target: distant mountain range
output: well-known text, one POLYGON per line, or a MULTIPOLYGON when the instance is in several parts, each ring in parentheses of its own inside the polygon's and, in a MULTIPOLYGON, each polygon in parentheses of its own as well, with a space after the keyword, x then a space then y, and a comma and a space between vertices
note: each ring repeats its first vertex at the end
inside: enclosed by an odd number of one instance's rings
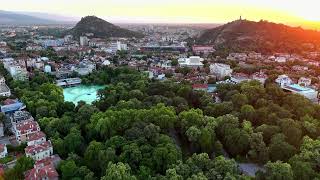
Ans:
POLYGON ((237 20, 215 28, 207 30, 197 39, 197 43, 204 44, 213 44, 218 49, 226 51, 240 52, 247 51, 253 51, 266 53, 273 52, 300 52, 305 50, 316 49, 318 45, 320 48, 320 32, 312 30, 306 30, 299 27, 291 27, 286 25, 280 24, 264 21, 257 22, 245 20, 237 20))
POLYGON ((93 33, 95 37, 99 38, 116 37, 124 37, 128 38, 135 37, 140 38, 144 36, 142 33, 140 33, 121 28, 104 20, 94 16, 86 16, 79 21, 73 29, 71 29, 69 33, 73 35, 74 37, 78 37, 84 35, 88 33, 93 33))
POLYGON ((77 17, 65 15, 55 14, 50 13, 36 12, 19 11, 15 11, 14 13, 22 14, 32 16, 38 18, 45 19, 53 21, 64 22, 70 22, 75 24, 77 22, 81 19, 81 17, 77 17))
POLYGON ((16 12, 4 11, 0 10, 0 24, 13 25, 20 25, 39 24, 58 24, 75 23, 77 20, 74 18, 67 17, 58 15, 42 13, 30 12, 16 12))

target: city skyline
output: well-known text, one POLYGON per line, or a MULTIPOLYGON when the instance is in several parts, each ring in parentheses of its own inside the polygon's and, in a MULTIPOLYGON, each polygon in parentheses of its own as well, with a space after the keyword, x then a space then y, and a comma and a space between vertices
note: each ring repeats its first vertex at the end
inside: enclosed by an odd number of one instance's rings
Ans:
POLYGON ((3 1, 2 4, 3 10, 12 11, 42 12, 69 16, 73 16, 78 18, 88 15, 95 15, 114 22, 151 23, 225 23, 233 20, 242 15, 243 18, 258 21, 262 19, 270 21, 292 25, 298 25, 316 28, 320 27, 319 25, 320 17, 320 13, 317 9, 319 2, 315 0, 307 0, 303 1, 293 0, 285 0, 281 1, 273 0, 266 1, 240 0, 227 0, 222 2, 217 0, 200 0, 196 1, 188 0, 166 0, 158 1, 136 0, 110 0, 106 1, 98 0, 71 0, 67 1, 57 0, 44 0, 40 1, 36 0, 31 0, 23 3, 19 0, 3 1))

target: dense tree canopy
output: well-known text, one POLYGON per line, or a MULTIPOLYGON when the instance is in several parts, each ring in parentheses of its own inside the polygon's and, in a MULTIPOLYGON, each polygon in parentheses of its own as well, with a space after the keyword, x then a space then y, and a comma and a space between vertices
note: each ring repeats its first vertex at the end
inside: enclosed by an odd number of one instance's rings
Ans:
POLYGON ((265 87, 255 81, 236 84, 222 84, 217 86, 217 93, 223 102, 215 102, 211 95, 205 92, 193 91, 189 83, 177 83, 169 80, 165 81, 158 81, 148 80, 146 76, 134 70, 123 68, 103 68, 83 78, 86 84, 96 83, 106 85, 106 88, 98 92, 99 99, 91 105, 81 102, 76 106, 69 102, 64 102, 63 98, 62 89, 52 84, 50 78, 44 78, 43 82, 38 79, 32 79, 28 82, 8 81, 11 87, 27 106, 28 110, 34 115, 45 133, 54 145, 54 151, 64 159, 60 164, 58 169, 61 179, 114 179, 167 179, 246 179, 247 177, 241 173, 235 160, 256 163, 265 166, 265 171, 259 172, 257 178, 264 179, 312 179, 319 178, 320 168, 319 151, 320 107, 300 96, 287 94, 273 84, 269 84, 265 87), (227 159, 220 155, 228 156, 232 159, 227 159))

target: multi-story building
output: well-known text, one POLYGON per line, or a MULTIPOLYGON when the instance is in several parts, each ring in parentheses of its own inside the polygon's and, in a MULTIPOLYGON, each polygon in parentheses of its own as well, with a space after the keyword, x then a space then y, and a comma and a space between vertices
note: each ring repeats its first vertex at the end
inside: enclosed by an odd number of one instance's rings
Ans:
POLYGON ((54 166, 51 164, 43 166, 37 166, 30 170, 25 174, 25 180, 57 180, 59 179, 59 175, 56 170, 54 166))
POLYGON ((275 81, 280 87, 284 87, 284 86, 292 84, 294 82, 286 75, 282 75, 278 76, 278 77, 275 81))
POLYGON ((246 61, 248 57, 246 53, 230 53, 227 58, 228 60, 241 61, 246 61))
POLYGON ((45 133, 44 133, 41 131, 37 132, 36 132, 28 135, 27 140, 27 145, 30 146, 40 144, 45 142, 46 141, 46 137, 45 133))
POLYGON ((203 58, 201 58, 198 56, 192 56, 188 58, 182 58, 178 59, 179 66, 182 67, 199 68, 197 67, 202 68, 203 66, 203 58))
POLYGON ((230 79, 231 82, 235 84, 238 84, 245 81, 249 81, 253 80, 249 77, 249 75, 242 73, 236 73, 232 74, 232 75, 230 79))
POLYGON ((82 62, 77 66, 79 67, 74 68, 74 71, 78 73, 78 74, 82 76, 87 75, 91 73, 92 73, 92 71, 96 69, 96 64, 88 61, 86 62, 82 62))
POLYGON ((16 139, 19 144, 23 142, 26 142, 29 135, 34 133, 40 131, 40 127, 38 123, 36 121, 30 120, 27 120, 19 122, 14 125, 13 124, 14 134, 15 132, 16 139))
POLYGON ((55 155, 52 155, 54 156, 51 156, 35 162, 34 168, 30 170, 25 173, 25 180, 57 180, 59 179, 58 175, 59 176, 56 170, 56 168, 58 164, 61 160, 59 156, 55 155))
POLYGON ((8 97, 11 96, 11 92, 9 87, 7 86, 5 82, 5 78, 2 76, 0 76, 0 96, 8 97))
POLYGON ((13 114, 12 118, 11 119, 12 124, 23 121, 28 120, 34 121, 32 120, 34 120, 31 114, 32 113, 30 113, 27 111, 15 111, 13 114))
POLYGON ((28 73, 25 67, 22 67, 21 65, 13 63, 14 64, 5 64, 5 67, 12 77, 13 79, 17 80, 24 81, 28 79, 28 73))
POLYGON ((230 65, 218 63, 215 63, 210 65, 210 73, 214 74, 215 75, 219 78, 223 78, 227 76, 231 76, 231 75, 233 71, 230 66, 230 65))
POLYGON ((262 58, 262 54, 261 53, 251 52, 252 53, 248 53, 248 58, 258 60, 262 58))
POLYGON ((252 75, 252 79, 255 80, 259 81, 261 84, 265 84, 266 81, 268 77, 265 73, 261 72, 257 72, 252 75))
POLYGON ((30 45, 26 47, 26 51, 39 51, 43 50, 43 47, 42 47, 38 45, 30 45))
POLYGON ((25 149, 25 153, 27 157, 30 157, 36 161, 41 160, 45 158, 47 158, 53 155, 53 148, 50 140, 39 144, 35 144, 30 146, 27 146, 25 149))
POLYGON ((118 42, 112 43, 110 44, 110 48, 113 53, 116 53, 118 51, 127 51, 128 49, 127 44, 121 43, 120 41, 116 41, 118 42))
POLYGON ((57 40, 51 39, 46 40, 42 41, 42 45, 47 48, 48 47, 55 47, 62 46, 64 43, 64 39, 55 39, 57 40))
POLYGON ((198 45, 194 45, 193 47, 192 45, 192 50, 194 54, 198 55, 203 54, 207 54, 212 53, 216 51, 213 47, 214 46, 206 46, 198 45))

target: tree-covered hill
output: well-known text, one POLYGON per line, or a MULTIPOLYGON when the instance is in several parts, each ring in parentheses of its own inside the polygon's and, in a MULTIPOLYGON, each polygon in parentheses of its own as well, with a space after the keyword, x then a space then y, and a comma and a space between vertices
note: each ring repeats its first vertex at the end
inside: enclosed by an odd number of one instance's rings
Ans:
POLYGON ((286 25, 273 23, 272 22, 264 21, 257 22, 245 20, 237 20, 215 28, 207 30, 199 37, 197 41, 204 44, 214 44, 217 49, 227 49, 231 52, 246 51, 253 51, 266 53, 275 52, 300 52, 306 49, 315 49, 320 47, 320 32, 312 30, 306 30, 299 27, 291 27, 286 25))
POLYGON ((124 37, 129 38, 134 37, 139 38, 143 37, 143 34, 125 29, 121 28, 110 23, 104 20, 94 16, 87 16, 83 18, 76 25, 69 33, 73 34, 76 38, 77 37, 87 34, 85 33, 93 33, 95 37, 99 38, 116 37, 124 37))

